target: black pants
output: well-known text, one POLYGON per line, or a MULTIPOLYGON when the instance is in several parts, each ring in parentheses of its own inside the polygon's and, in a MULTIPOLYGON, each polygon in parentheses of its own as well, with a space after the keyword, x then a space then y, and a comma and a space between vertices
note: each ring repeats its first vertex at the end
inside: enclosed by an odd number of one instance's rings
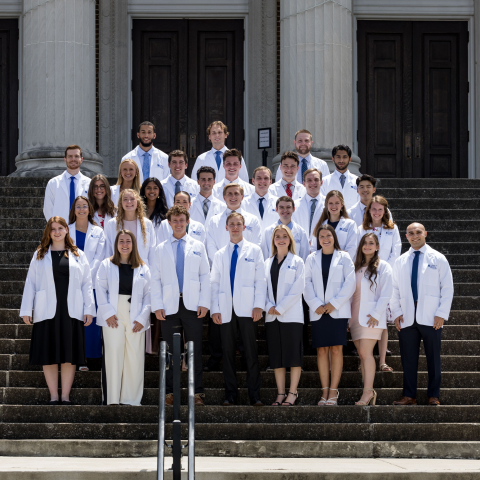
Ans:
POLYGON ((303 349, 304 355, 308 355, 315 354, 316 356, 316 350, 314 353, 309 340, 309 328, 310 322, 309 307, 304 298, 302 294, 302 300, 304 320, 303 329, 303 349))
POLYGON ((222 359, 223 352, 222 351, 221 326, 214 323, 211 317, 210 312, 207 313, 208 319, 208 337, 209 349, 210 357, 207 363, 207 367, 213 367, 220 363, 222 359))
POLYGON ((256 338, 257 338, 258 322, 253 322, 252 317, 238 317, 232 309, 232 318, 230 322, 220 326, 223 352, 223 369, 225 385, 225 394, 226 398, 236 399, 238 395, 238 389, 236 377, 236 368, 235 368, 237 337, 239 332, 243 344, 247 370, 247 384, 249 397, 251 402, 260 400, 260 373, 258 361, 258 352, 256 338))
POLYGON ((440 354, 442 329, 435 330, 432 326, 421 325, 415 320, 413 325, 401 329, 398 333, 400 351, 403 370, 403 395, 412 398, 416 398, 417 388, 417 378, 419 355, 420 341, 423 340, 426 357, 428 374, 428 382, 427 397, 439 397, 441 381, 441 358, 440 354))
MULTIPOLYGON (((203 367, 202 364, 202 341, 203 319, 197 318, 197 312, 186 309, 183 302, 183 298, 179 298, 179 311, 175 314, 166 316, 166 320, 161 322, 162 337, 167 343, 169 347, 169 352, 173 353, 173 334, 184 332, 185 342, 194 341, 195 383, 195 393, 203 393, 202 378, 203 367)), ((166 373, 166 393, 173 393, 173 371, 171 367, 166 373)))

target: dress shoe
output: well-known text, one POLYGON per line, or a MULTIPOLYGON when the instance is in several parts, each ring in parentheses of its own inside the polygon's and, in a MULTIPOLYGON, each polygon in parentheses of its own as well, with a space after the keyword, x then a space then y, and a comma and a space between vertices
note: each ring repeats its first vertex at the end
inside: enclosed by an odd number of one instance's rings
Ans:
POLYGON ((62 399, 61 405, 72 405, 72 402, 71 401, 63 400, 62 399))
POLYGON ((197 406, 205 406, 204 402, 201 395, 203 394, 195 394, 194 401, 194 405, 197 406))
POLYGON ((52 400, 48 402, 48 405, 60 405, 60 401, 58 400, 52 400))
POLYGON ((259 400, 255 400, 251 401, 251 406, 258 407, 263 407, 264 405, 262 401, 258 399, 259 400))
POLYGON ((438 398, 436 397, 429 397, 428 400, 428 405, 437 406, 437 405, 441 405, 438 398))
POLYGON ((387 349, 386 352, 386 356, 392 356, 392 352, 391 351, 387 349))
POLYGON ((393 405, 405 406, 410 405, 417 405, 417 402, 415 398, 414 398, 403 396, 400 400, 396 401, 393 402, 393 405))
POLYGON ((218 364, 208 364, 203 367, 203 371, 206 372, 208 372, 221 371, 220 364, 216 363, 218 364))
POLYGON ((231 406, 235 405, 235 400, 232 398, 226 398, 222 404, 224 406, 231 406))
POLYGON ((166 393, 165 401, 165 405, 168 406, 173 406, 173 394, 171 393, 167 394, 166 393))

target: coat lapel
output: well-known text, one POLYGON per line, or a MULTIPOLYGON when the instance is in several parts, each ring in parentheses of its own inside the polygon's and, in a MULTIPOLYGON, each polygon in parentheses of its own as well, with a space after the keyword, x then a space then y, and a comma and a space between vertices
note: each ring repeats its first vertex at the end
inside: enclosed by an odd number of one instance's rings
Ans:
POLYGON ((69 189, 67 186, 67 178, 69 183, 71 181, 69 178, 70 176, 66 170, 65 170, 60 179, 61 186, 65 193, 67 199, 69 199, 70 196, 69 189))
POLYGON ((324 290, 325 290, 323 282, 322 261, 322 251, 321 249, 316 251, 314 258, 319 270, 318 276, 320 288, 321 298, 324 299, 324 290))

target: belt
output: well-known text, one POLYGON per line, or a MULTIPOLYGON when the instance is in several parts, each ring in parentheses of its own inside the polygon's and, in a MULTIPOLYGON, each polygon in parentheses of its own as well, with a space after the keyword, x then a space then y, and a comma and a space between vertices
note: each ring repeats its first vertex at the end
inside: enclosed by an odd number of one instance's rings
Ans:
POLYGON ((181 294, 180 292, 179 297, 182 298, 183 296, 182 292, 181 294))

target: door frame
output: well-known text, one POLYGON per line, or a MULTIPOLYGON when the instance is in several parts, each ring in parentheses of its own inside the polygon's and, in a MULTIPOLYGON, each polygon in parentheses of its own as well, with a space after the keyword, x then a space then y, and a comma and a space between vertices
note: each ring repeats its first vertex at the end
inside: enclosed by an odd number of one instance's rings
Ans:
MULTIPOLYGON (((414 11, 409 15, 403 12, 398 14, 392 13, 390 8, 384 6, 384 2, 379 2, 371 13, 367 11, 360 13, 354 14, 353 21, 353 80, 352 84, 353 90, 353 131, 357 133, 359 124, 358 113, 358 93, 357 89, 358 81, 358 43, 357 39, 358 31, 358 20, 387 21, 467 21, 469 34, 468 51, 468 79, 469 83, 468 104, 468 129, 470 137, 468 147, 468 178, 480 178, 480 165, 476 166, 476 123, 480 124, 480 112, 477 113, 478 117, 478 122, 476 122, 475 101, 475 45, 474 16, 473 12, 469 14, 461 10, 457 15, 451 11, 442 14, 441 12, 419 13, 414 11)), ((358 137, 354 133, 354 151, 358 151, 358 137)), ((438 11, 441 7, 437 7, 438 11)))
MULTIPOLYGON (((167 10, 164 5, 158 5, 157 9, 153 5, 149 6, 149 14, 144 13, 141 8, 135 8, 129 5, 127 17, 130 32, 128 39, 128 79, 129 85, 132 85, 133 73, 133 20, 146 19, 183 19, 214 20, 219 18, 230 19, 243 19, 245 34, 243 49, 244 62, 243 63, 243 73, 245 85, 245 89, 243 96, 243 127, 245 131, 245 136, 243 144, 240 148, 245 155, 249 151, 248 130, 248 120, 249 116, 247 99, 249 94, 248 67, 248 4, 245 9, 241 9, 233 3, 229 4, 222 3, 214 6, 220 10, 214 14, 210 12, 198 8, 200 5, 193 5, 189 8, 183 4, 182 9, 171 4, 167 10)), ((128 119, 128 132, 132 131, 133 125, 133 92, 130 87, 129 92, 128 109, 127 113, 128 119)), ((248 168, 249 164, 247 155, 246 163, 248 168)), ((129 139, 132 135, 129 133, 129 139)), ((135 148, 134 144, 131 149, 135 148)))

